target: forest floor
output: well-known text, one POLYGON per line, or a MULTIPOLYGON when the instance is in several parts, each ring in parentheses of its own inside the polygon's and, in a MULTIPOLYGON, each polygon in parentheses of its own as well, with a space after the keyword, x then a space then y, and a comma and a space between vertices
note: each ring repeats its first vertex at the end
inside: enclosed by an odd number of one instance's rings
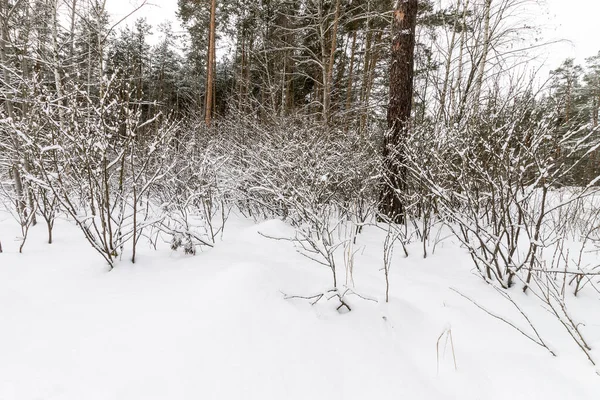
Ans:
MULTIPOLYGON (((468 254, 449 238, 436 245, 435 253, 424 259, 418 243, 410 246, 408 259, 396 248, 390 274, 390 303, 384 301, 385 285, 382 260, 384 231, 369 226, 358 238, 353 290, 365 298, 347 294, 351 312, 337 313, 338 301, 324 298, 314 305, 303 299, 286 299, 283 293, 308 297, 331 288, 330 271, 298 254, 291 242, 268 239, 262 235, 289 236, 293 230, 281 221, 255 223, 238 217, 230 219, 223 238, 213 249, 191 256, 170 250, 167 244, 157 251, 142 243, 136 265, 125 258, 111 272, 73 224, 62 219, 56 222, 54 244, 46 245, 44 224, 33 227, 23 253, 18 255, 18 226, 5 214, 0 214, 0 239, 5 250, 0 256, 0 400, 262 399, 327 399, 426 399, 493 399, 596 400, 600 398, 600 376, 557 321, 536 301, 516 287, 511 293, 536 324, 542 336, 558 354, 557 358, 506 324, 490 316, 454 291, 460 292, 527 331, 529 326, 516 309, 474 273, 468 254)), ((598 294, 587 292, 569 302, 596 356, 600 356, 600 313, 597 306, 598 294)), ((341 262, 341 285, 346 284, 341 262)))

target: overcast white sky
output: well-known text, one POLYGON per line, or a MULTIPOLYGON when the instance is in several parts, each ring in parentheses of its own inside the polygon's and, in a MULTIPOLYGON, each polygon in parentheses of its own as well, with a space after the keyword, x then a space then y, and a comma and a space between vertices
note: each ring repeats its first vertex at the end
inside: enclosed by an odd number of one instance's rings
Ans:
MULTIPOLYGON (((546 0, 547 6, 540 9, 537 24, 546 26, 546 40, 563 39, 570 41, 555 45, 544 50, 543 56, 547 58, 548 68, 554 68, 563 60, 568 57, 575 57, 579 63, 583 63, 585 58, 598 53, 600 49, 600 0, 546 0)), ((149 5, 145 6, 132 17, 132 21, 139 17, 146 17, 151 24, 157 24, 166 20, 173 21, 175 29, 181 29, 176 21, 177 0, 148 0, 149 5)), ((142 3, 142 0, 107 0, 108 11, 115 15, 115 20, 125 15, 142 3)))
MULTIPOLYGON (((127 20, 130 24, 138 18, 145 17, 151 25, 156 25, 169 19, 173 24, 174 29, 181 29, 176 18, 177 4, 177 0, 147 0, 147 4, 138 11, 127 20)), ((124 17, 143 3, 143 0, 107 0, 107 8, 110 14, 114 16, 114 20, 116 21, 124 17)))
POLYGON ((600 13, 600 0, 546 0, 548 4, 550 22, 555 25, 555 29, 550 29, 549 34, 556 38, 562 38, 570 41, 570 43, 564 43, 560 45, 554 46, 549 50, 549 60, 555 64, 568 57, 575 57, 579 63, 583 63, 585 58, 597 54, 600 50, 600 25, 599 21, 600 13))

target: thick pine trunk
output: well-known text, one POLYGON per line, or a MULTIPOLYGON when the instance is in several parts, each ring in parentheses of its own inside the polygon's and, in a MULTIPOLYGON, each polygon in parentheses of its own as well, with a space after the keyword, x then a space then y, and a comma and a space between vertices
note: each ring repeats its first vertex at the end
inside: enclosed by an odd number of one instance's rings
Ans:
POLYGON ((385 173, 381 196, 380 211, 394 222, 401 224, 404 220, 404 209, 400 195, 406 188, 406 169, 403 165, 405 160, 404 146, 409 126, 412 106, 413 88, 415 38, 418 0, 397 0, 393 14, 392 37, 389 104, 387 116, 388 131, 384 139, 383 153, 385 173))

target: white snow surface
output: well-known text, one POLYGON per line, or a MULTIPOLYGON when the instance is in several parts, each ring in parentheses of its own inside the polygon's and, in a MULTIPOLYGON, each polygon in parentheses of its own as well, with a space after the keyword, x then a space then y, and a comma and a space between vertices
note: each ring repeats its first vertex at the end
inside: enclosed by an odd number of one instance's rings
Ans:
MULTIPOLYGON (((192 257, 164 248, 156 251, 141 243, 138 263, 132 265, 125 257, 111 273, 70 221, 57 220, 54 245, 46 245, 44 223, 32 228, 23 254, 18 254, 18 225, 0 212, 0 237, 5 251, 0 256, 0 400, 29 399, 66 400, 199 399, 425 399, 545 399, 600 399, 600 377, 560 326, 538 303, 517 289, 511 293, 533 317, 544 337, 559 354, 556 358, 508 326, 486 314, 449 289, 454 288, 527 330, 526 324, 515 309, 473 273, 467 253, 449 239, 438 245, 434 254, 423 260, 418 243, 409 249, 408 259, 396 248, 391 272, 391 300, 385 304, 382 247, 384 233, 373 226, 360 235, 358 245, 365 248, 355 258, 355 291, 378 302, 348 297, 353 311, 339 315, 335 301, 322 300, 313 306, 303 299, 286 300, 283 294, 308 296, 330 288, 330 271, 298 254, 290 242, 268 239, 257 232, 278 236, 290 235, 291 228, 279 220, 257 223, 233 217, 216 247, 192 257), (452 336, 454 349, 445 339, 449 330, 452 336), (440 336, 440 358, 436 357, 436 345, 440 336)), ((587 324, 582 329, 596 355, 600 355, 600 321, 597 298, 590 294, 571 301, 573 313, 587 324)))

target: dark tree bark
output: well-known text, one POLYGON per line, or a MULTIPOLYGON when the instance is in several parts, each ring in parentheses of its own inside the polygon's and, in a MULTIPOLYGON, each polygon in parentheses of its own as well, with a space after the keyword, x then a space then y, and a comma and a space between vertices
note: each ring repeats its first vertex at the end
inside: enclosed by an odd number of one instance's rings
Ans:
POLYGON ((412 104, 413 90, 414 58, 416 23, 418 0, 396 0, 393 17, 390 80, 389 105, 387 115, 388 131, 384 139, 383 156, 385 169, 381 194, 380 211, 394 222, 401 224, 404 220, 404 209, 400 194, 406 190, 406 178, 407 172, 404 166, 405 156, 403 148, 409 128, 412 104))

